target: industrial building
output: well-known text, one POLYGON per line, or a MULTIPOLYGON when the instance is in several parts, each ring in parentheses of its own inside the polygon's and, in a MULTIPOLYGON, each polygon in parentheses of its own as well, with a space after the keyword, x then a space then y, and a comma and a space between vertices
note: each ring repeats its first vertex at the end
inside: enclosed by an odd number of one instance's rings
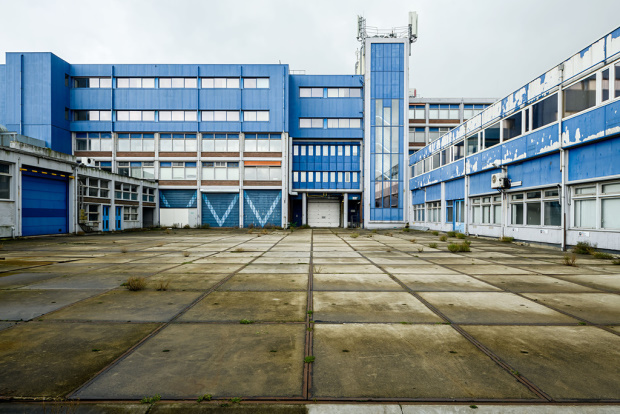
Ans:
POLYGON ((620 162, 620 29, 616 29, 512 93, 461 124, 410 157, 411 221, 412 225, 447 231, 452 230, 477 235, 500 237, 565 246, 584 241, 604 249, 620 250, 620 162))

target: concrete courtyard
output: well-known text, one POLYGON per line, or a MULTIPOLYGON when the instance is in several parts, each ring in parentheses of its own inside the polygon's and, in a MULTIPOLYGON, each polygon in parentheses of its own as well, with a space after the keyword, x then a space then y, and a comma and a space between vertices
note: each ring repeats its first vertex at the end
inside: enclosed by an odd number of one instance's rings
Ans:
POLYGON ((559 250, 471 238, 471 252, 450 253, 446 245, 460 240, 450 237, 447 242, 428 232, 309 229, 292 231, 200 230, 191 229, 29 239, 3 242, 0 264, 0 400, 55 398, 84 401, 138 400, 159 394, 163 400, 192 400, 209 393, 213 399, 276 402, 358 402, 567 403, 620 403, 620 266, 579 254, 576 267, 565 266, 559 250), (146 289, 132 292, 120 285, 130 277, 146 277, 146 289))

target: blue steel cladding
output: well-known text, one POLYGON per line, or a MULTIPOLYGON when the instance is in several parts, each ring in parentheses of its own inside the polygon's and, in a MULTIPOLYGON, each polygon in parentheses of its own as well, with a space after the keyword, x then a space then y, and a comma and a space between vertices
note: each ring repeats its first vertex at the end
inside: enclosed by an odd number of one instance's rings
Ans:
POLYGON ((282 192, 279 190, 244 190, 244 227, 250 227, 281 226, 282 210, 282 192))
POLYGON ((159 189, 160 203, 160 208, 197 208, 197 191, 188 189, 175 190, 171 189, 159 189))
POLYGON ((370 168, 371 196, 370 219, 374 221, 403 221, 403 169, 405 164, 403 142, 404 116, 403 112, 404 88, 404 43, 372 43, 370 58, 370 87, 370 107, 370 168))
POLYGON ((592 144, 571 149, 569 153, 569 161, 568 180, 571 181, 620 175, 620 137, 616 137, 611 139, 603 141, 599 141, 592 144))
POLYGON ((211 227, 239 227, 239 193, 202 193, 202 224, 207 224, 211 227))
POLYGON ((22 235, 27 236, 35 235, 68 233, 68 180, 57 177, 23 171, 22 176, 22 235))

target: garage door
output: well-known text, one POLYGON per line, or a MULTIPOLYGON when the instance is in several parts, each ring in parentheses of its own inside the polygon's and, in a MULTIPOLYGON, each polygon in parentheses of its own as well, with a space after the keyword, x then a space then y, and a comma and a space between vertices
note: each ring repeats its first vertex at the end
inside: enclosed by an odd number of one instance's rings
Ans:
POLYGON ((24 171, 22 177, 22 236, 53 234, 68 233, 68 180, 53 177, 53 176, 37 174, 24 171))
POLYGON ((209 224, 210 227, 239 227, 239 193, 202 193, 202 224, 209 224))
POLYGON ((340 227, 340 201, 336 200, 308 200, 308 224, 312 227, 340 227))

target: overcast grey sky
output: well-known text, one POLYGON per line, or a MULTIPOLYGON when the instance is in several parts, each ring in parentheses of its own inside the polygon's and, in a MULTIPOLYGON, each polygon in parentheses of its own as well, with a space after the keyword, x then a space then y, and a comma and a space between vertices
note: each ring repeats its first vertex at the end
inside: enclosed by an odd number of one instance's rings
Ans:
POLYGON ((137 0, 0 0, 0 63, 4 63, 6 51, 51 51, 70 63, 285 63, 295 70, 306 70, 306 74, 350 74, 354 72, 357 14, 365 15, 368 25, 384 28, 407 25, 408 11, 415 10, 419 15, 419 40, 414 44, 410 64, 410 87, 417 89, 420 97, 503 97, 620 25, 620 0, 415 0, 350 1, 330 0, 296 1, 137 0))

